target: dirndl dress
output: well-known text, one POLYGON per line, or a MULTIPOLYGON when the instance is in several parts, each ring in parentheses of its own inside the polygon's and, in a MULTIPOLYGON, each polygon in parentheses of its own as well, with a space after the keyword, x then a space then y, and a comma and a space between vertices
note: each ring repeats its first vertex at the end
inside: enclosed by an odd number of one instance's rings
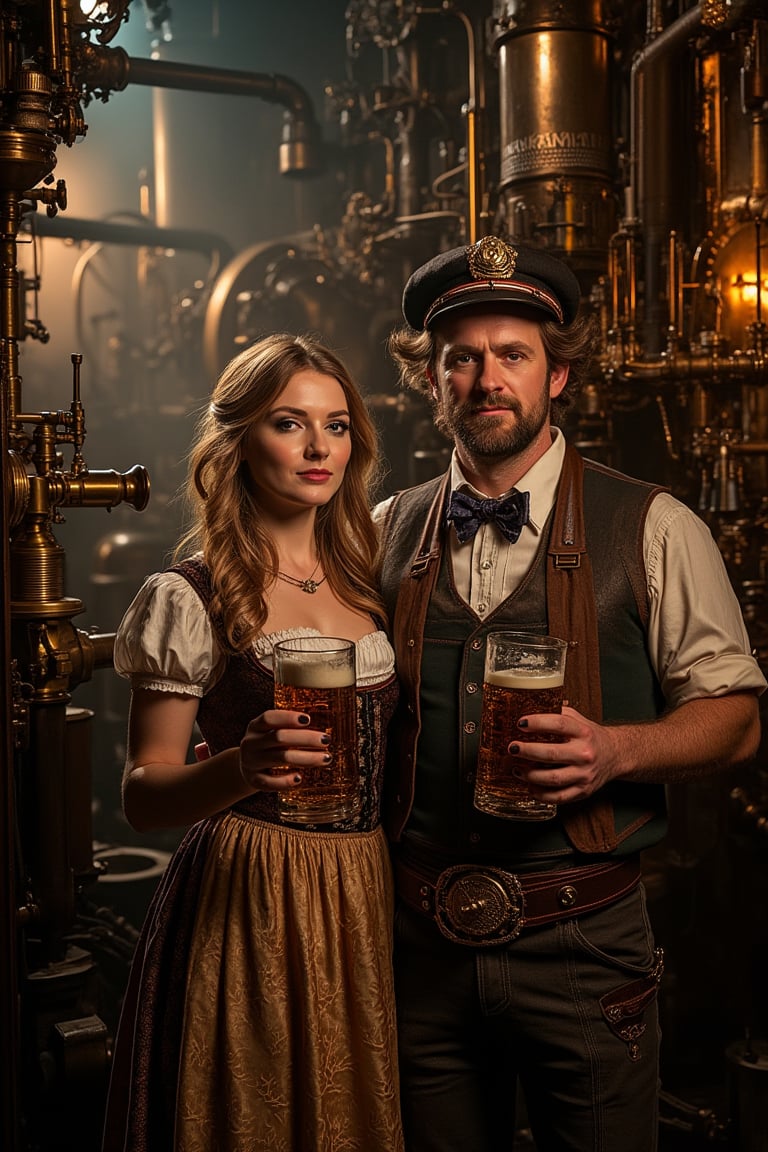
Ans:
MULTIPOLYGON (((392 966, 393 887, 387 846, 379 819, 386 727, 398 697, 391 649, 384 632, 374 632, 357 642, 360 783, 362 804, 359 816, 331 826, 300 828, 279 822, 275 794, 259 793, 187 830, 150 904, 133 960, 116 1039, 105 1127, 105 1152, 402 1152, 392 966)), ((132 678, 134 690, 190 691, 201 697, 197 724, 212 753, 238 744, 249 720, 272 705, 271 646, 277 640, 310 631, 294 630, 265 637, 245 655, 226 658, 205 610, 210 590, 204 564, 191 561, 148 579, 127 612, 115 644, 115 667, 132 678)))

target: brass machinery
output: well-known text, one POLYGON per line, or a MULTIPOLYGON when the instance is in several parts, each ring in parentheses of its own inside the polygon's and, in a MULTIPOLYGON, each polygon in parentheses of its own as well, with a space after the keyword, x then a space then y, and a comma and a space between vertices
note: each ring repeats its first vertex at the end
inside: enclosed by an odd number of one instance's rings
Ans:
MULTIPOLYGON (((113 634, 79 631, 72 621, 87 605, 64 591, 64 551, 54 535, 64 509, 147 505, 148 471, 91 471, 85 462, 79 350, 72 355, 69 408, 30 412, 22 404, 23 343, 47 335, 25 306, 31 286, 19 269, 19 241, 30 233, 154 250, 165 244, 211 252, 209 276, 186 295, 195 305, 184 327, 176 323, 180 297, 167 297, 167 330, 198 352, 182 360, 199 396, 231 355, 265 328, 313 329, 345 349, 381 420, 395 485, 424 479, 442 467, 446 451, 416 399, 396 393, 381 347, 408 272, 432 253, 497 231, 550 248, 570 261, 603 331, 602 355, 568 431, 585 452, 626 470, 664 480, 708 521, 728 565, 759 659, 768 664, 768 423, 765 310, 768 305, 768 14, 761 0, 626 4, 604 0, 472 0, 434 4, 350 0, 344 17, 348 75, 325 94, 339 145, 327 155, 312 104, 301 85, 285 77, 193 66, 168 59, 173 23, 184 19, 183 7, 145 1, 145 15, 163 43, 152 59, 134 58, 112 44, 129 14, 129 0, 110 0, 85 13, 73 0, 21 0, 3 5, 0 27, 0 193, 3 253, 1 302, 3 487, 2 758, 0 898, 0 992, 9 1041, 3 1045, 0 1120, 3 1148, 57 1148, 64 1128, 85 1148, 98 1147, 98 1110, 86 1102, 104 1090, 111 1036, 100 1004, 99 969, 82 906, 99 882, 90 826, 90 730, 100 717, 77 706, 76 688, 110 665, 113 634), (283 108, 282 173, 309 176, 335 164, 342 193, 334 220, 232 252, 224 239, 145 216, 124 225, 69 217, 65 187, 54 179, 58 148, 87 147, 85 108, 130 84, 254 96, 283 108)), ((765 885, 768 779, 763 755, 741 779, 670 794, 673 818, 671 841, 649 868, 649 891, 658 883, 660 916, 705 887, 705 922, 684 931, 671 987, 670 1040, 689 1023, 687 998, 708 997, 685 973, 708 950, 700 979, 723 979, 726 1020, 714 1038, 739 1039, 729 1054, 733 1088, 730 1127, 695 1109, 689 1128, 749 1152, 759 1148, 768 1012, 759 973, 768 941, 766 915, 745 897, 747 883, 765 885)))

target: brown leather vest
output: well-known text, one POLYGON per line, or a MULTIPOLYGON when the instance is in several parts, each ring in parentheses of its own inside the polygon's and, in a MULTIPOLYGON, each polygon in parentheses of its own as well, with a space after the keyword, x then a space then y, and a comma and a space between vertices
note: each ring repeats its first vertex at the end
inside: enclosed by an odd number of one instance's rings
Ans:
MULTIPOLYGON (((593 462, 586 462, 574 448, 567 446, 548 541, 546 591, 548 631, 569 639, 565 694, 572 706, 596 721, 603 719, 598 626, 598 609, 586 539, 583 492, 584 466, 604 478, 619 501, 618 531, 619 545, 614 562, 632 589, 643 628, 647 622, 648 606, 642 554, 642 532, 648 505, 660 489, 612 472, 593 462)), ((384 551, 383 588, 392 615, 399 674, 405 691, 406 709, 399 724, 399 753, 388 793, 388 828, 391 839, 398 840, 408 819, 414 796, 416 750, 421 728, 419 699, 424 623, 441 561, 444 538, 442 523, 448 476, 423 486, 420 507, 408 503, 408 492, 395 499, 383 529, 384 551), (414 552, 414 513, 424 526, 414 552), (433 496, 424 517, 428 494, 433 496)), ((570 842, 578 851, 591 854, 613 852, 618 842, 612 802, 603 792, 586 801, 562 807, 560 815, 570 842)), ((650 809, 633 822, 633 829, 659 813, 650 809)))

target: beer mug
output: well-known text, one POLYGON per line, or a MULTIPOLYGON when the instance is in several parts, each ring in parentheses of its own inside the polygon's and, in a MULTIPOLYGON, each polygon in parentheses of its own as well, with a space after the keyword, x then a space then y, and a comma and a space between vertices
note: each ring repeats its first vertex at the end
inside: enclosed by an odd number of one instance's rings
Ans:
POLYGON ((330 739, 328 749, 331 759, 327 765, 301 768, 302 784, 278 794, 278 811, 282 819, 299 824, 327 823, 358 815, 361 804, 358 759, 355 642, 344 639, 314 636, 279 641, 273 647, 274 708, 305 712, 310 718, 310 728, 327 733, 330 739))
POLYGON ((536 713, 558 713, 562 710, 564 677, 567 642, 554 637, 510 632, 496 632, 488 635, 485 663, 480 744, 474 803, 479 810, 502 818, 524 820, 546 820, 555 817, 556 805, 543 802, 532 796, 525 781, 513 774, 519 763, 531 764, 507 753, 508 745, 516 739, 532 742, 560 742, 556 735, 522 734, 516 725, 521 716, 536 713))

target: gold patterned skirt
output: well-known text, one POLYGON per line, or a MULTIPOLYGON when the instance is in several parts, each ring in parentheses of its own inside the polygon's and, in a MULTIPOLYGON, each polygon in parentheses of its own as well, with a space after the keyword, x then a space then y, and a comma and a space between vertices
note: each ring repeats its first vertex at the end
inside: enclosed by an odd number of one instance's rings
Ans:
POLYGON ((177 1152, 401 1152, 403 1144, 399 1115, 395 1014, 391 965, 393 897, 388 853, 383 831, 330 833, 294 830, 230 811, 217 820, 208 846, 189 951, 181 1041, 174 1145, 177 1152))

